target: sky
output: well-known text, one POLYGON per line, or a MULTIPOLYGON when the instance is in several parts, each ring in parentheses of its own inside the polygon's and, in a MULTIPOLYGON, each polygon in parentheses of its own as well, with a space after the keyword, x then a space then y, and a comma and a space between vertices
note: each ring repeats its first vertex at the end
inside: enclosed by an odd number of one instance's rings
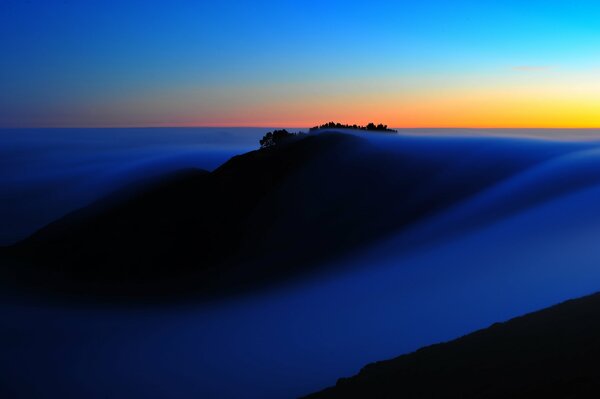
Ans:
POLYGON ((441 1, 240 1, 108 1, 0 0, 0 127, 219 126, 307 127, 331 120, 347 123, 381 122, 398 127, 600 127, 600 4, 596 1, 441 1))

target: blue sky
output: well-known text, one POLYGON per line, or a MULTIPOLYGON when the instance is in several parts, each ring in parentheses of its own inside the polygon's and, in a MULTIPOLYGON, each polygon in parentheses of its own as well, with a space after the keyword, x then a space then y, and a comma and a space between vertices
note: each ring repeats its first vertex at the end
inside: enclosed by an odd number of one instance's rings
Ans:
MULTIPOLYGON (((3 56, 0 65, 0 126, 45 126, 248 125, 322 122, 320 118, 348 117, 343 109, 365 109, 365 117, 372 113, 392 124, 402 124, 402 108, 411 100, 423 110, 442 113, 446 95, 464 99, 466 89, 485 86, 491 94, 495 88, 521 84, 524 75, 555 74, 537 83, 539 87, 558 86, 553 93, 559 103, 573 93, 561 93, 560 86, 570 87, 583 76, 598 83, 600 30, 600 4, 589 1, 537 1, 519 2, 431 1, 425 2, 277 1, 240 2, 132 1, 28 1, 4 0, 0 5, 0 44, 3 56)), ((463 126, 482 118, 463 109, 463 126)), ((599 98, 590 93, 575 98, 588 104, 599 98)), ((431 125, 424 116, 413 125, 431 125)), ((535 101, 534 88, 526 93, 535 101)))

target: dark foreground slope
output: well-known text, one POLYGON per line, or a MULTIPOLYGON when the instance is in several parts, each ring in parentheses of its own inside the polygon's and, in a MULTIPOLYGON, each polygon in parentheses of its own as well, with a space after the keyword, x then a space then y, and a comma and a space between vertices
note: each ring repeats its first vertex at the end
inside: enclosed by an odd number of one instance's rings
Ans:
POLYGON ((600 397, 600 299, 600 293, 591 296, 566 302, 556 306, 502 323, 497 323, 488 328, 450 342, 423 348, 413 353, 390 360, 367 365, 355 377, 339 379, 336 386, 306 397, 311 399, 340 398, 532 398, 536 397, 567 398, 600 397))
MULTIPOLYGON (((412 151, 392 151, 351 135, 330 133, 301 137, 275 147, 252 152, 235 157, 214 171, 187 170, 153 184, 120 192, 56 221, 7 251, 3 257, 19 265, 17 281, 35 280, 41 284, 68 290, 109 292, 166 291, 189 289, 208 293, 230 289, 234 290, 288 278, 302 272, 314 269, 325 261, 361 247, 412 224, 477 193, 552 156, 552 151, 520 151, 509 146, 504 153, 478 155, 483 147, 475 142, 450 146, 430 155, 416 154, 412 151), (477 164, 453 174, 454 167, 474 158, 477 164)), ((511 208, 527 205, 524 201, 511 208)))

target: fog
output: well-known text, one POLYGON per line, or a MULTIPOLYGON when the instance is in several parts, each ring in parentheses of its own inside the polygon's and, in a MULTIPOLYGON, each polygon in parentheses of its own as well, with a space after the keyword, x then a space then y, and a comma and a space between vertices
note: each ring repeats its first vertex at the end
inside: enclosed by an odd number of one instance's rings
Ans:
MULTIPOLYGON (((479 182, 483 175, 505 172, 506 177, 455 204, 330 265, 327 272, 314 274, 260 293, 213 302, 146 307, 90 305, 46 302, 33 298, 10 298, 3 301, 0 325, 3 359, 0 363, 0 392, 11 397, 59 397, 220 398, 293 398, 334 384, 337 378, 354 374, 367 363, 390 358, 432 343, 447 340, 503 320, 565 300, 597 291, 600 287, 600 251, 596 242, 600 231, 600 144, 594 140, 547 140, 539 131, 535 137, 469 137, 443 132, 427 135, 367 136, 372 143, 403 155, 442 164, 444 171, 407 195, 406 204, 445 192, 444 185, 479 182)), ((160 133, 150 132, 150 138, 125 139, 127 145, 114 144, 115 138, 99 138, 99 147, 89 138, 75 145, 72 131, 66 144, 49 138, 46 144, 32 136, 34 151, 23 141, 5 139, 1 152, 16 157, 12 161, 2 157, 3 165, 12 165, 12 172, 3 168, 3 197, 16 199, 3 206, 3 215, 43 206, 52 197, 48 219, 134 178, 186 166, 212 168, 242 148, 251 148, 264 131, 260 129, 207 143, 178 131, 172 138, 155 137, 160 133), (31 164, 19 167, 19 152, 33 154, 31 164), (72 148, 61 153, 56 147, 72 148)), ((4 226, 5 241, 23 234, 44 218, 33 219, 23 228, 17 212, 14 231, 4 226)))

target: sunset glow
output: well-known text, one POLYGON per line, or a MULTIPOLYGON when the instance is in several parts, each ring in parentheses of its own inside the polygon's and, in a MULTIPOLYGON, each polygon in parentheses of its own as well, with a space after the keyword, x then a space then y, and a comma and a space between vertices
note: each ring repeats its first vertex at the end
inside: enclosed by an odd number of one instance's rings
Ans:
POLYGON ((600 58, 598 54, 600 6, 593 2, 506 2, 502 5, 470 1, 449 4, 437 0, 422 4, 402 2, 379 2, 368 7, 358 2, 284 2, 276 7, 268 3, 219 5, 190 2, 178 7, 150 7, 142 1, 119 6, 101 2, 70 3, 42 1, 10 2, 0 4, 0 27, 3 61, 0 65, 0 127, 227 126, 276 126, 305 127, 333 119, 357 124, 375 120, 397 127, 600 127, 600 58))

